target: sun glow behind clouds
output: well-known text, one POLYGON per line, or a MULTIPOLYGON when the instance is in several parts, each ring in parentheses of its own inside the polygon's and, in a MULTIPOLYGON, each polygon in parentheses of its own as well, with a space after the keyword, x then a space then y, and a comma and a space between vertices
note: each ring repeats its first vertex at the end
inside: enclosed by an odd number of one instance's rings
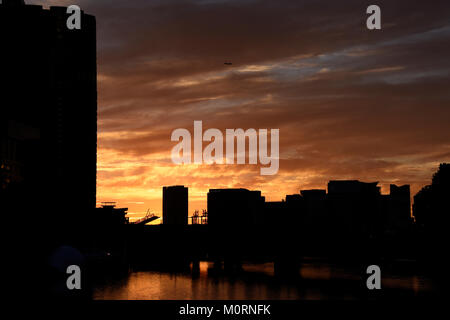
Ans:
POLYGON ((129 207, 132 214, 145 214, 148 208, 157 214, 161 214, 162 186, 182 184, 189 187, 189 214, 206 207, 206 195, 209 188, 241 187, 259 190, 270 200, 281 200, 285 195, 309 188, 325 188, 329 179, 359 179, 365 181, 379 181, 386 193, 390 183, 411 184, 413 193, 428 182, 438 162, 450 160, 450 146, 448 77, 443 76, 450 71, 448 36, 448 1, 431 5, 403 0, 395 5, 403 11, 388 10, 384 32, 371 34, 361 28, 361 6, 359 1, 348 1, 345 7, 336 1, 323 2, 311 1, 286 2, 210 1, 201 5, 193 1, 126 2, 85 0, 80 3, 85 11, 97 15, 99 52, 99 112, 98 201, 118 201, 120 206, 129 207), (175 128, 191 128, 193 120, 202 120, 205 128, 280 129, 280 169, 277 176, 260 177, 259 168, 250 166, 190 165, 176 166, 170 162, 171 147, 170 134, 175 128), (232 61, 232 65, 223 65, 224 61, 232 61), (179 12, 185 12, 180 20, 179 12))

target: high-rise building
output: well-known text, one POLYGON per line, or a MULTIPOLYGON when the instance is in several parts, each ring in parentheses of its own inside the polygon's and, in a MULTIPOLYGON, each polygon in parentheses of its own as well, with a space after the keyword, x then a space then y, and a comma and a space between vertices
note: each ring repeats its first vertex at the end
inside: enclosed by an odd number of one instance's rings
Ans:
POLYGON ((163 188, 163 225, 188 225, 188 188, 183 186, 167 186, 163 188))
POLYGON ((20 210, 20 206, 45 209, 46 214, 51 214, 52 209, 64 205, 64 212, 53 212, 60 218, 69 211, 75 213, 95 208, 96 197, 97 120, 96 31, 96 18, 81 11, 81 29, 69 30, 66 24, 69 16, 65 7, 51 7, 45 10, 42 6, 28 5, 19 0, 4 0, 0 8, 0 37, 2 45, 0 52, 0 86, 1 90, 0 141, 1 192, 11 203, 10 210, 20 210))

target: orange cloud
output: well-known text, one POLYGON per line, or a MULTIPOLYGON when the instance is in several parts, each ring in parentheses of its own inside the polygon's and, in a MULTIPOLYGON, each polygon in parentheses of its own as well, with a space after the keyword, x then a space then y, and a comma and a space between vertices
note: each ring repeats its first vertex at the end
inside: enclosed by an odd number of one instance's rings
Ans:
POLYGON ((448 1, 437 1, 427 5, 420 1, 380 2, 386 27, 380 33, 369 33, 364 27, 364 14, 359 1, 350 1, 344 6, 335 1, 243 1, 239 2, 163 1, 149 2, 134 0, 115 6, 109 1, 80 1, 83 9, 96 15, 98 24, 99 102, 98 201, 118 201, 120 206, 128 206, 133 215, 145 214, 147 208, 161 214, 162 185, 183 184, 189 187, 189 212, 206 208, 206 194, 209 188, 238 187, 261 190, 269 200, 280 200, 286 195, 307 188, 325 188, 329 179, 360 179, 366 181, 379 181, 385 193, 390 183, 411 184, 413 193, 426 183, 439 162, 449 161, 450 151, 450 117, 449 42, 448 1), (193 120, 203 120, 204 129, 249 128, 280 128, 280 168, 277 176, 259 176, 259 168, 244 165, 178 166, 171 163, 170 152, 174 144, 169 137, 175 128, 192 129, 193 120), (233 66, 224 65, 223 61, 233 61, 233 66))

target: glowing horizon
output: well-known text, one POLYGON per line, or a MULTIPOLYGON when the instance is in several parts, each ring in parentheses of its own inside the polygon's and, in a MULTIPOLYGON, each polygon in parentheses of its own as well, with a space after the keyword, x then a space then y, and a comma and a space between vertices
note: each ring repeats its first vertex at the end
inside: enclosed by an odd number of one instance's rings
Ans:
POLYGON ((277 201, 302 189, 325 188, 329 180, 356 179, 369 182, 378 180, 384 194, 388 193, 389 184, 411 184, 411 196, 428 183, 440 162, 448 162, 450 158, 449 102, 450 68, 448 37, 450 30, 444 3, 423 7, 420 2, 401 1, 395 5, 402 11, 385 11, 382 31, 368 32, 365 26, 366 14, 358 1, 348 1, 345 7, 330 0, 326 6, 317 2, 283 4, 264 1, 179 1, 150 3, 139 0, 123 3, 83 0, 79 2, 83 10, 96 16, 98 26, 98 182, 97 201, 115 201, 137 216, 149 210, 161 215, 162 186, 183 185, 189 187, 189 214, 206 208, 206 194, 210 188, 244 188, 261 191, 268 201, 277 201), (205 128, 280 129, 280 162, 278 175, 262 177, 258 166, 236 165, 175 165, 171 163, 171 132, 178 127, 192 131, 193 120, 202 120, 205 128), (424 11, 424 15, 419 20, 415 13, 424 11))

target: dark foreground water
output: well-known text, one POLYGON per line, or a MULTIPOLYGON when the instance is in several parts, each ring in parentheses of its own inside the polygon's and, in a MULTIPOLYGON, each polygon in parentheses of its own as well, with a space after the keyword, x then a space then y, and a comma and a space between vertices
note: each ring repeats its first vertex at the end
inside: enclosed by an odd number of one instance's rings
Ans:
MULTIPOLYGON (((363 271, 348 267, 342 267, 324 262, 313 261, 302 263, 298 275, 287 277, 275 276, 274 272, 273 263, 257 264, 245 263, 241 271, 231 275, 215 270, 211 262, 200 262, 200 270, 189 269, 183 272, 167 272, 150 270, 146 271, 132 271, 124 278, 112 280, 96 285, 93 294, 93 299, 124 300, 171 300, 175 299, 222 300, 293 299, 313 300, 328 299, 359 299, 367 297, 368 291, 365 282, 367 277, 363 271)), ((391 270, 387 272, 382 270, 382 289, 377 291, 377 295, 395 299, 402 296, 411 297, 418 297, 431 295, 435 290, 433 283, 428 277, 410 271, 398 273, 391 270)))

